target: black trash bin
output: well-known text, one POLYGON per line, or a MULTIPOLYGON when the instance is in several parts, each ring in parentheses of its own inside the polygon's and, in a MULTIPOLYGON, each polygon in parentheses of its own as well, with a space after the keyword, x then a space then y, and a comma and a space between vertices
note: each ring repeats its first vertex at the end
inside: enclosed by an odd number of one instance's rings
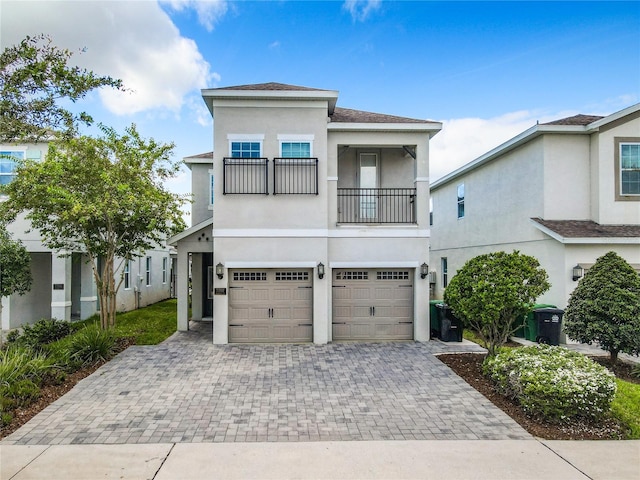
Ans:
POLYGON ((534 319, 537 326, 536 342, 558 346, 559 345, 561 329, 562 318, 564 311, 556 308, 541 308, 533 310, 534 319))
POLYGON ((462 342, 463 334, 463 326, 461 321, 454 316, 450 307, 445 304, 437 304, 438 313, 440 322, 440 332, 439 339, 445 342, 462 342))

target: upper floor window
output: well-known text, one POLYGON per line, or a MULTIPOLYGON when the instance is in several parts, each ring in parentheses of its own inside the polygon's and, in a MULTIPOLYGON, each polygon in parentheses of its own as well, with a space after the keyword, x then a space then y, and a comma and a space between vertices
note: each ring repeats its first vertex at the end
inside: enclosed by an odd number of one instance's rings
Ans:
POLYGON ((15 177, 15 171, 19 161, 25 158, 25 151, 3 150, 0 153, 0 185, 8 185, 15 177))
POLYGON ((312 158, 312 149, 313 135, 303 135, 279 134, 278 139, 280 146, 280 158, 274 158, 274 168, 273 191, 274 195, 283 194, 318 194, 318 158, 312 158))
POLYGON ((465 214, 465 188, 464 184, 460 184, 457 188, 457 218, 463 218, 465 214))
POLYGON ((281 157, 286 158, 309 158, 311 155, 311 144, 308 142, 281 142, 281 157))
POLYGON ((237 141, 235 142, 231 142, 231 157, 236 158, 261 158, 261 142, 245 142, 237 141))
POLYGON ((640 142, 638 143, 620 143, 620 191, 621 195, 640 195, 640 142))

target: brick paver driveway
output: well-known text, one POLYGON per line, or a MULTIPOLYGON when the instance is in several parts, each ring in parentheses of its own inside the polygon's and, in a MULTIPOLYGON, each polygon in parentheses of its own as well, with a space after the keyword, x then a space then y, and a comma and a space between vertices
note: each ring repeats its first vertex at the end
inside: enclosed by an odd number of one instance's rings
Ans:
POLYGON ((202 324, 193 331, 177 334, 159 346, 132 347, 82 381, 70 392, 44 410, 19 430, 2 441, 6 444, 62 444, 281 441, 451 439, 531 439, 528 433, 440 362, 434 355, 460 345, 436 343, 411 343, 302 345, 214 346, 202 324))

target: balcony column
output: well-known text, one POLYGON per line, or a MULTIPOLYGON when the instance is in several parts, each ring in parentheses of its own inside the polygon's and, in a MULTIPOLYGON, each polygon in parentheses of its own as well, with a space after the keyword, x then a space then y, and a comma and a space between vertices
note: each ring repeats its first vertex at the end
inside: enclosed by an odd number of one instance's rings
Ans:
POLYGON ((72 264, 71 256, 64 257, 52 252, 51 259, 52 285, 51 304, 51 318, 69 321, 71 320, 71 305, 72 307, 71 294, 72 264))
POLYGON ((416 200, 416 220, 419 227, 424 228, 429 228, 429 150, 428 145, 419 145, 416 145, 415 176, 416 200))

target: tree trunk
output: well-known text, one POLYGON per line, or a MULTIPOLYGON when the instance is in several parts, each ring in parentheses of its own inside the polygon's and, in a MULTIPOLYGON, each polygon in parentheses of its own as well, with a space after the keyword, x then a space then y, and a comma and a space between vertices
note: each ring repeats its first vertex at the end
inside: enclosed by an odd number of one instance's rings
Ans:
POLYGON ((619 350, 612 350, 614 349, 610 350, 610 363, 612 366, 616 364, 617 362, 619 350))

